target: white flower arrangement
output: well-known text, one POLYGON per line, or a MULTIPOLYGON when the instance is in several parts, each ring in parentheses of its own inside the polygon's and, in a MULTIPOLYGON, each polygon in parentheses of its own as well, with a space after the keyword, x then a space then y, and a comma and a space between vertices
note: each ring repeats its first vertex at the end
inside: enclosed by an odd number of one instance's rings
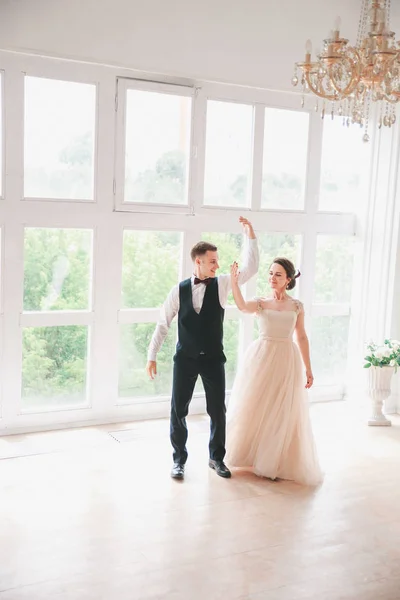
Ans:
POLYGON ((366 362, 363 368, 378 367, 380 368, 390 366, 395 368, 395 373, 400 365, 400 341, 386 338, 383 345, 377 345, 372 341, 367 344, 367 354, 364 359, 366 362))

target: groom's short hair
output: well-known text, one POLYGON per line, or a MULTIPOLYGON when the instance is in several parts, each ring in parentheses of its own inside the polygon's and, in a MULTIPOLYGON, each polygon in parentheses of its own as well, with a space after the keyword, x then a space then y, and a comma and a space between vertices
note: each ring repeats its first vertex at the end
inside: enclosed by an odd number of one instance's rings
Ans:
POLYGON ((197 257, 205 255, 208 251, 216 252, 217 251, 217 247, 215 245, 205 241, 200 241, 193 246, 190 253, 192 261, 194 262, 197 257))

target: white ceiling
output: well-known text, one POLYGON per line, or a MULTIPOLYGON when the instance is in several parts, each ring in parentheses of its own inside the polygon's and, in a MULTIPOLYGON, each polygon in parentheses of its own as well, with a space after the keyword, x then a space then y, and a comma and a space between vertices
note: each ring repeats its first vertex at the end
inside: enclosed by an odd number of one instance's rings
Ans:
MULTIPOLYGON (((192 78, 216 80, 277 89, 289 89, 294 61, 303 59, 305 40, 310 37, 316 47, 332 28, 336 15, 342 16, 342 33, 354 41, 357 32, 360 0, 167 0, 78 0, 2 0, 0 8, 0 47, 4 49, 22 49, 49 55, 92 60, 102 63, 119 65, 152 72, 192 78)), ((400 1, 393 9, 392 27, 396 28, 400 40, 400 1)))

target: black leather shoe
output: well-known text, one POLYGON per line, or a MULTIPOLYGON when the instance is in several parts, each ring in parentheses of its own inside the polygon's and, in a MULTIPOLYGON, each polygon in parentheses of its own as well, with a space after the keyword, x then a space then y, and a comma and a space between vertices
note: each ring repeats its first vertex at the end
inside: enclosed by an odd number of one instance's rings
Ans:
POLYGON ((175 479, 183 480, 184 478, 184 465, 183 465, 179 463, 174 463, 173 467, 171 471, 171 477, 175 479))
POLYGON ((215 470, 217 474, 221 477, 225 478, 229 478, 231 477, 231 473, 230 471, 224 463, 223 461, 219 460, 214 460, 210 459, 209 462, 209 467, 214 470, 215 470))

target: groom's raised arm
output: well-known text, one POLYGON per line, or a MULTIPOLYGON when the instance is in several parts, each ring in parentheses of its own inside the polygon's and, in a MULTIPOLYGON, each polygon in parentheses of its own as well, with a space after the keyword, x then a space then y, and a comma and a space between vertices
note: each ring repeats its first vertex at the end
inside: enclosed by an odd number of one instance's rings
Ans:
POLYGON ((245 249, 243 265, 239 274, 238 280, 239 286, 245 283, 258 272, 259 264, 259 252, 258 245, 256 237, 252 238, 248 237, 245 241, 245 249))
MULTIPOLYGON (((259 252, 257 240, 254 230, 250 221, 242 217, 239 219, 243 226, 244 232, 246 236, 245 241, 245 247, 243 261, 243 266, 238 277, 238 282, 240 286, 245 283, 257 273, 259 265, 259 252)), ((220 292, 220 298, 221 306, 225 308, 229 293, 231 290, 231 278, 230 274, 225 274, 218 277, 220 292)))
MULTIPOLYGON (((258 272, 259 264, 259 252, 257 240, 253 227, 250 221, 244 217, 240 217, 239 221, 240 221, 243 227, 245 235, 245 244, 243 260, 243 265, 239 274, 238 282, 240 286, 245 283, 258 272)), ((229 274, 219 276, 219 280, 223 279, 223 283, 227 285, 230 292, 231 286, 231 279, 229 274)))

